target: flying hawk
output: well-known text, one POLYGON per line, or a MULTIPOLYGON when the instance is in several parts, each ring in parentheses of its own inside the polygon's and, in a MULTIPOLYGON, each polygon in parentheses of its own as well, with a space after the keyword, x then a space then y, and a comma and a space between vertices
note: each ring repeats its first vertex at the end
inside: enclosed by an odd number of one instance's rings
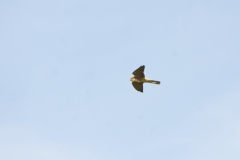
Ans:
POLYGON ((138 91, 143 92, 143 83, 147 83, 160 84, 160 81, 150 80, 146 78, 145 77, 144 72, 145 66, 143 65, 141 66, 132 73, 135 76, 131 78, 130 77, 130 81, 132 81, 132 84, 134 88, 138 91))

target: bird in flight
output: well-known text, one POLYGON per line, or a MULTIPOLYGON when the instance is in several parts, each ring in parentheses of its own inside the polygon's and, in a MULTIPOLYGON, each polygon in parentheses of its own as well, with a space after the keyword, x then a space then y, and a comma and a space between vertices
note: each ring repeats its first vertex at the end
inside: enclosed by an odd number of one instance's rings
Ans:
POLYGON ((150 80, 146 78, 145 77, 144 72, 145 66, 143 65, 141 66, 132 73, 135 76, 131 78, 130 77, 130 81, 132 81, 132 84, 135 89, 140 92, 143 92, 143 83, 149 83, 156 84, 160 84, 160 81, 150 80))

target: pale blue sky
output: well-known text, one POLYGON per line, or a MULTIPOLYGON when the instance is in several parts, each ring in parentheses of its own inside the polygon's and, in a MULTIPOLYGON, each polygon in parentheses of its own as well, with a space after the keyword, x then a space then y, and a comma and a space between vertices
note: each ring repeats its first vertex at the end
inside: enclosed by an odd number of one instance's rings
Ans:
POLYGON ((225 1, 203 0, 171 0, 167 1, 153 0, 146 1, 132 0, 77 0, 61 1, 0 0, 0 131, 0 160, 148 160, 240 160, 240 33, 240 1, 234 0, 225 1), (161 85, 144 84, 144 93, 137 92, 132 86, 129 80, 133 71, 141 65, 146 65, 145 74, 147 78, 161 80, 161 85))

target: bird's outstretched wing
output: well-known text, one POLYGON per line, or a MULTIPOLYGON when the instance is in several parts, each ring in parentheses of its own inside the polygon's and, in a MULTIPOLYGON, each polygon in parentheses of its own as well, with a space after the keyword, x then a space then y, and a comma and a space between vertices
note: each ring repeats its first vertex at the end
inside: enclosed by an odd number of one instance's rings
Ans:
POLYGON ((136 82, 132 82, 133 87, 138 91, 143 92, 143 83, 136 82))
POLYGON ((132 73, 136 78, 144 78, 145 77, 144 72, 145 66, 143 65, 141 66, 132 73))

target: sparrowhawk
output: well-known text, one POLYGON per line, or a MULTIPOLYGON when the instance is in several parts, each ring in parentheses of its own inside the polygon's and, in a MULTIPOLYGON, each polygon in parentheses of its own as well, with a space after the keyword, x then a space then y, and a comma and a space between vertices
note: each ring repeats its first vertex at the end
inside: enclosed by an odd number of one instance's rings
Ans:
POLYGON ((143 92, 143 83, 149 83, 156 84, 160 84, 160 81, 150 80, 146 78, 145 77, 144 72, 145 66, 143 65, 141 66, 132 73, 135 76, 131 78, 130 77, 130 81, 132 81, 132 84, 134 88, 138 91, 143 92))

